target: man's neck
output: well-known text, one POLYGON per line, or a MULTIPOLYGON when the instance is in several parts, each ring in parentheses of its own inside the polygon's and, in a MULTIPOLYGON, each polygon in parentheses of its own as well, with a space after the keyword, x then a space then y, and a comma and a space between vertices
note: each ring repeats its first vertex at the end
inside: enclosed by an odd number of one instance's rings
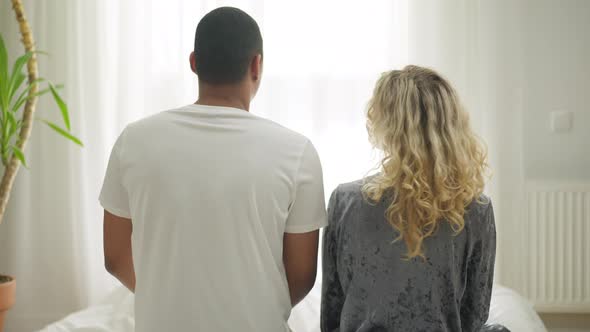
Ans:
POLYGON ((247 111, 249 111, 249 103, 245 103, 239 99, 227 98, 220 98, 202 97, 200 96, 198 100, 194 104, 211 106, 228 107, 235 108, 247 111))
POLYGON ((222 87, 218 86, 214 88, 206 86, 200 85, 199 90, 199 97, 195 104, 225 107, 230 107, 249 111, 250 101, 249 97, 240 86, 226 86, 222 87))

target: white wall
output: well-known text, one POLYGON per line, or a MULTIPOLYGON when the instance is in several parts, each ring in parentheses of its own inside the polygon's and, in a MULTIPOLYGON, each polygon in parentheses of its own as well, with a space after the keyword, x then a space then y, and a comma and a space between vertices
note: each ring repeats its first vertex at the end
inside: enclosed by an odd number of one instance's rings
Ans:
MULTIPOLYGON (((526 249, 530 235, 525 222, 525 187, 529 182, 546 183, 588 183, 590 179, 590 37, 590 1, 580 0, 523 0, 519 1, 480 1, 478 10, 479 22, 480 78, 480 99, 486 110, 484 118, 492 121, 493 133, 490 138, 492 164, 495 175, 493 188, 497 211, 496 217, 499 225, 498 281, 522 292, 528 283, 528 254, 535 254, 526 249), (551 111, 568 111, 573 113, 573 126, 570 131, 562 133, 551 132, 550 119, 551 111)), ((578 259, 582 252, 573 252, 574 259, 578 259)), ((554 220, 555 227, 559 229, 561 220, 554 220)), ((590 283, 590 275, 584 275, 586 282, 590 283)))
MULTIPOLYGON (((524 290, 527 283, 527 244, 529 233, 525 225, 525 187, 528 182, 568 182, 578 183, 590 181, 590 57, 590 1, 580 0, 535 0, 503 1, 480 1, 477 10, 478 15, 479 85, 479 100, 484 111, 483 120, 492 122, 483 124, 484 134, 490 145, 490 158, 494 169, 493 194, 499 231, 498 258, 499 267, 498 281, 518 290, 524 290), (574 118, 572 131, 563 133, 551 133, 550 116, 552 111, 571 111, 574 118), (485 128, 492 134, 486 137, 485 128)), ((590 276, 585 276, 586 280, 590 281, 590 276)))
POLYGON ((523 35, 525 91, 524 136, 524 148, 525 174, 528 179, 590 181, 590 0, 538 0, 527 2, 525 14, 522 18, 523 35), (573 112, 574 122, 571 132, 555 134, 550 131, 550 111, 561 110, 573 112))

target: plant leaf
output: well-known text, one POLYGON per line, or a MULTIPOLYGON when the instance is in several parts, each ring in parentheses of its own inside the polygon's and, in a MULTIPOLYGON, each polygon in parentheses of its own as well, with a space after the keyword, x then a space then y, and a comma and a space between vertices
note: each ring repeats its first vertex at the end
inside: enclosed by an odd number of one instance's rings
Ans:
POLYGON ((15 117, 14 112, 9 111, 7 114, 8 121, 10 125, 10 127, 8 133, 9 139, 16 131, 16 130, 18 127, 17 121, 15 117))
POLYGON ((5 47, 4 40, 0 34, 0 108, 2 108, 2 112, 5 112, 4 108, 8 105, 7 95, 8 79, 8 63, 7 52, 5 47))
MULTIPOLYGON (((16 135, 22 124, 22 121, 18 120, 14 117, 14 113, 10 112, 10 114, 8 118, 10 123, 10 129, 9 127, 7 138, 8 142, 11 142, 13 137, 16 135)), ((16 141, 18 142, 19 138, 17 137, 16 141)))
MULTIPOLYGON (((16 113, 24 103, 28 100, 32 98, 40 96, 50 92, 50 88, 47 88, 37 92, 30 96, 24 93, 21 93, 21 95, 17 100, 17 102, 13 105, 12 110, 16 113)), ((55 86, 55 90, 63 88, 63 85, 60 84, 55 86)), ((30 85, 25 89, 27 92, 31 89, 31 85, 30 85)))
POLYGON ((56 103, 58 106, 61 112, 63 120, 67 130, 70 131, 71 129, 68 109, 66 104, 57 92, 55 87, 50 83, 49 82, 49 87, 52 94, 56 103))
POLYGON ((21 72, 24 66, 34 54, 33 52, 26 52, 26 53, 17 58, 14 65, 12 72, 12 77, 17 72, 21 72))
POLYGON ((0 36, 0 85, 2 85, 6 84, 7 80, 8 70, 8 59, 7 52, 4 41, 1 35, 0 36))
MULTIPOLYGON (((28 84, 23 90, 12 106, 12 110, 13 112, 17 112, 25 101, 29 99, 28 93, 31 89, 33 86, 33 84, 28 84)), ((38 93, 33 94, 33 97, 39 96, 48 92, 49 92, 49 89, 45 89, 41 91, 36 92, 38 93)), ((45 79, 43 78, 38 78, 38 79, 33 82, 35 83, 39 83, 45 81, 45 79)), ((56 88, 61 88, 61 85, 57 85, 56 88)))
POLYGON ((18 58, 15 62, 9 82, 9 95, 9 101, 16 90, 16 80, 22 75, 26 77, 22 72, 23 67, 29 60, 33 56, 33 52, 27 52, 18 58))
POLYGON ((17 146, 13 145, 12 148, 14 155, 27 169, 28 167, 26 163, 26 159, 24 154, 17 146))
MULTIPOLYGON (((14 113, 10 110, 9 110, 3 114, 4 118, 2 122, 2 142, 4 146, 5 151, 7 151, 6 147, 9 145, 12 140, 12 138, 18 129, 19 125, 14 113)), ((7 158, 6 154, 4 157, 7 158)))
POLYGON ((8 98, 9 103, 14 97, 14 95, 18 90, 26 79, 26 75, 21 72, 17 72, 14 77, 11 78, 11 81, 12 85, 10 86, 11 90, 9 91, 8 98))
POLYGON ((42 121, 55 131, 64 137, 79 145, 83 147, 84 146, 82 142, 79 139, 72 135, 67 131, 61 128, 57 125, 49 121, 45 120, 40 120, 42 121))

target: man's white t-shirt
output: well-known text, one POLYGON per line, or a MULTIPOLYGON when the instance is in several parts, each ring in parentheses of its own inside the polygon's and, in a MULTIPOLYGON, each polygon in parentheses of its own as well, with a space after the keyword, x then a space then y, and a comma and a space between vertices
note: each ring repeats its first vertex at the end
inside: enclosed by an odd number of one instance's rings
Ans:
POLYGON ((191 105, 163 112, 131 124, 122 133, 113 148, 99 200, 106 211, 133 220, 132 246, 136 281, 135 314, 137 331, 240 331, 273 332, 288 331, 287 321, 291 310, 290 299, 282 255, 284 233, 301 233, 316 230, 326 225, 326 217, 321 166, 316 150, 308 139, 273 122, 236 108, 196 105, 191 105))

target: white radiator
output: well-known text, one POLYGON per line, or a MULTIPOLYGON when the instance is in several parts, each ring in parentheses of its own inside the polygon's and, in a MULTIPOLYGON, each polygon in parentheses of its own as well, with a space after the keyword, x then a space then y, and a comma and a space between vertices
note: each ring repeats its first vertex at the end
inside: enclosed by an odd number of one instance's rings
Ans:
POLYGON ((532 301, 537 311, 544 312, 553 312, 590 313, 590 185, 537 183, 527 185, 526 194, 526 206, 523 248, 526 254, 523 267, 526 296, 532 301))

